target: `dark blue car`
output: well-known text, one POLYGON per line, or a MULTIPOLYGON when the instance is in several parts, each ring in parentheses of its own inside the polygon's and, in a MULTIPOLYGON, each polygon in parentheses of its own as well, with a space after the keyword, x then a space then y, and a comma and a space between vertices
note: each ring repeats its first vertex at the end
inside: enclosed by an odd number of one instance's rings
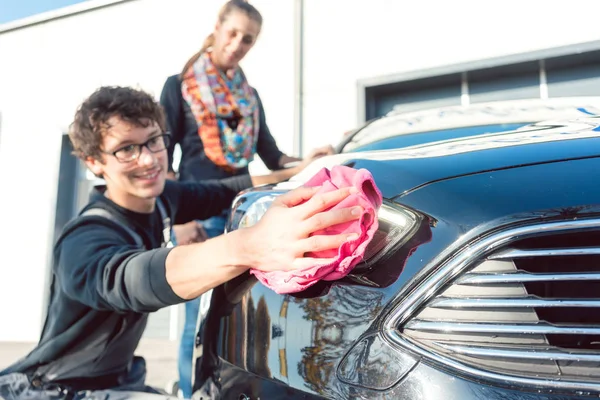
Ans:
POLYGON ((319 160, 309 169, 284 184, 254 189, 241 194, 233 205, 229 231, 255 223, 275 196, 300 184, 321 167, 343 164, 370 170, 385 199, 379 214, 379 229, 363 261, 348 276, 336 282, 321 282, 300 293, 279 296, 247 274, 213 290, 198 333, 195 387, 197 397, 225 399, 427 399, 438 400, 505 399, 584 399, 600 397, 600 120, 592 103, 558 100, 551 102, 514 102, 463 110, 462 116, 421 111, 422 118, 399 114, 383 117, 348 135, 339 146, 341 154, 319 160), (437 114, 437 128, 423 131, 427 115, 437 114), (526 116, 544 114, 546 122, 535 123, 526 116))

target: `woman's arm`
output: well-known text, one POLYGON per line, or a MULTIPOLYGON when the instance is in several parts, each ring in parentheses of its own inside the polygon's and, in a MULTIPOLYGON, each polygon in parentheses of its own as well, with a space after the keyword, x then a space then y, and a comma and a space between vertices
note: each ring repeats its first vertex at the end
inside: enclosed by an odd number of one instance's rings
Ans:
POLYGON ((254 90, 257 98, 259 110, 259 129, 257 143, 257 153, 268 168, 272 171, 282 169, 284 164, 280 163, 283 156, 287 157, 278 147, 276 142, 272 135, 266 122, 265 112, 261 101, 256 90, 254 90))

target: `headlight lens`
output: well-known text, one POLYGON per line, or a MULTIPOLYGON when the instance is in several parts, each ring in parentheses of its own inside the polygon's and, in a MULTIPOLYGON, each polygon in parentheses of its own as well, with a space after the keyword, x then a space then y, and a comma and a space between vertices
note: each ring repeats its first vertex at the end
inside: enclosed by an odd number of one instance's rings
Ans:
POLYGON ((417 220, 416 215, 410 211, 392 203, 384 201, 378 212, 378 218, 379 226, 372 239, 365 251, 363 264, 372 265, 394 249, 399 245, 405 242, 413 235, 417 220))
POLYGON ((233 203, 229 219, 226 228, 226 232, 230 232, 242 228, 250 227, 256 224, 264 215, 273 202, 282 192, 247 192, 238 196, 233 203))
POLYGON ((250 205, 239 221, 238 228, 245 228, 250 227, 256 224, 264 215, 277 196, 268 195, 258 199, 250 205))
MULTIPOLYGON (((379 226, 364 254, 364 263, 371 265, 393 249, 411 237, 417 224, 417 216, 411 211, 393 203, 385 201, 380 208, 378 214, 379 226)), ((284 191, 274 192, 254 192, 250 191, 241 195, 234 201, 231 214, 227 226, 227 233, 237 229, 250 227, 256 224, 264 215, 273 202, 284 191)))

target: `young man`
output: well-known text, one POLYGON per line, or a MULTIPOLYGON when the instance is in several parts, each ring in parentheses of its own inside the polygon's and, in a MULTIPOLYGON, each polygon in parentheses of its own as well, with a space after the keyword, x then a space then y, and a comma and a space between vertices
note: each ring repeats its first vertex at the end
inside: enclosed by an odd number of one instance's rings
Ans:
POLYGON ((184 184, 166 180, 169 137, 165 132, 164 115, 159 105, 146 93, 125 87, 101 87, 78 108, 70 133, 75 152, 94 174, 105 179, 105 187, 95 189, 83 213, 65 228, 54 249, 53 281, 48 314, 39 344, 32 352, 0 374, 0 399, 123 398, 125 391, 158 393, 145 385, 145 362, 134 354, 145 327, 149 312, 192 299, 252 268, 261 270, 294 269, 330 260, 304 258, 306 252, 336 248, 350 238, 346 235, 309 237, 312 232, 358 218, 361 209, 326 211, 349 195, 348 188, 317 196, 315 188, 301 188, 279 197, 257 225, 196 244, 173 247, 169 245, 170 225, 210 217, 222 211, 238 192, 257 183, 274 182, 285 178, 294 171, 279 171, 266 177, 238 176, 219 181, 184 184))

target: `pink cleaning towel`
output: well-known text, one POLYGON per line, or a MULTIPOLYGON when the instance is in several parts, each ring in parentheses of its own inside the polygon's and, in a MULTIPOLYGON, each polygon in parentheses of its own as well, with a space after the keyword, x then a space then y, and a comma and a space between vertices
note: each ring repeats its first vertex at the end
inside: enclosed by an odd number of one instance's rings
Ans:
POLYGON ((378 228, 377 211, 382 203, 382 196, 375 184, 371 173, 365 169, 355 169, 344 166, 334 166, 330 172, 326 167, 322 169, 304 185, 309 187, 322 186, 317 193, 325 193, 338 189, 352 186, 358 189, 358 193, 352 194, 330 209, 346 208, 358 205, 364 209, 363 215, 357 220, 333 226, 323 230, 315 232, 314 235, 331 235, 343 233, 358 233, 359 237, 355 240, 346 242, 337 249, 306 254, 307 257, 326 258, 335 258, 335 261, 325 265, 316 265, 302 270, 265 272, 250 270, 259 281, 279 294, 299 292, 304 290, 321 280, 331 281, 339 279, 347 275, 362 259, 366 249, 378 228))

